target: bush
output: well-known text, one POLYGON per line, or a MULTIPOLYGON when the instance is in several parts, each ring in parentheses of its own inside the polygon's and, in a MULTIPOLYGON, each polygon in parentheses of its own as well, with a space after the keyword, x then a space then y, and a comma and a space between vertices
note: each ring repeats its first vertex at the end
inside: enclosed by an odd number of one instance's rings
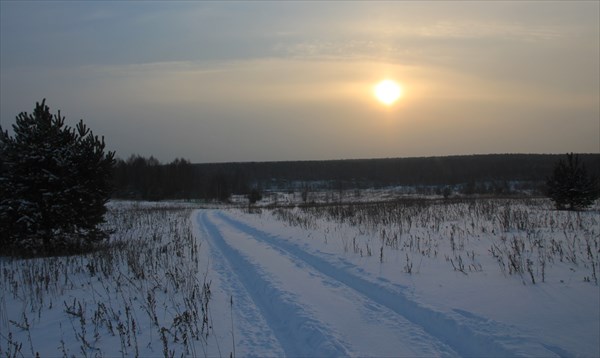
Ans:
POLYGON ((104 138, 99 139, 80 121, 74 129, 64 125, 64 118, 60 114, 52 115, 44 100, 37 104, 33 114, 19 113, 13 126, 14 138, 0 127, 0 255, 15 255, 30 256, 68 254, 89 249, 93 244, 103 240, 107 235, 97 227, 102 222, 110 192, 110 178, 114 161, 114 152, 104 152, 105 147, 104 138))
POLYGON ((577 155, 570 153, 565 160, 559 160, 554 169, 553 174, 547 181, 547 194, 554 203, 557 209, 579 210, 590 206, 598 198, 600 193, 598 189, 597 180, 589 176, 584 164, 580 162, 577 155))

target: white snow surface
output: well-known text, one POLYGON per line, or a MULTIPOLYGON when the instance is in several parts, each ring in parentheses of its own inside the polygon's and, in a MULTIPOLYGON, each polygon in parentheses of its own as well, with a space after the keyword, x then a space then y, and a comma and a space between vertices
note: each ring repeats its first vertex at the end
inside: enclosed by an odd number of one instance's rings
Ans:
MULTIPOLYGON (((544 267, 544 283, 537 265, 534 285, 526 274, 510 274, 501 268, 489 248, 524 234, 513 228, 500 235, 495 225, 473 220, 482 230, 468 229, 470 221, 465 217, 443 223, 423 222, 423 227, 439 226, 416 241, 418 223, 411 230, 399 228, 401 246, 392 250, 382 242, 391 235, 390 227, 370 229, 321 217, 310 218, 298 208, 285 210, 299 221, 297 226, 271 209, 252 214, 239 209, 193 209, 191 204, 110 203, 120 240, 126 243, 110 258, 93 254, 78 257, 26 260, 0 259, 0 356, 149 356, 326 357, 349 356, 400 357, 497 357, 520 356, 551 357, 600 357, 600 292, 597 284, 589 280, 592 265, 598 271, 600 230, 597 210, 581 214, 548 212, 537 206, 526 211, 543 211, 540 217, 568 223, 562 231, 550 232, 541 227, 533 237, 573 238, 573 242, 592 242, 589 260, 584 259, 585 248, 572 247, 573 262, 555 260, 544 267), (456 270, 458 259, 465 260, 465 268, 456 270), (415 242, 423 247, 407 247, 415 242), (461 248, 454 250, 454 239, 461 248)), ((527 257, 535 261, 532 250, 527 257)))
MULTIPOLYGON (((244 321, 244 310, 236 304, 234 311, 238 312, 236 332, 237 337, 251 337, 261 332, 270 332, 278 343, 271 352, 259 350, 259 355, 282 355, 280 349, 288 356, 507 356, 598 356, 599 326, 598 287, 569 277, 537 285, 525 285, 521 281, 491 272, 466 275, 432 263, 421 263, 420 273, 410 275, 397 270, 402 264, 354 255, 341 255, 336 248, 316 238, 323 235, 322 229, 312 230, 292 228, 265 216, 249 216, 239 212, 217 211, 199 211, 197 219, 198 231, 209 241, 216 272, 228 280, 220 287, 233 296, 247 296, 255 313, 264 318, 260 325, 244 321)), ((239 342, 238 351, 251 356, 258 351, 253 340, 239 342)))

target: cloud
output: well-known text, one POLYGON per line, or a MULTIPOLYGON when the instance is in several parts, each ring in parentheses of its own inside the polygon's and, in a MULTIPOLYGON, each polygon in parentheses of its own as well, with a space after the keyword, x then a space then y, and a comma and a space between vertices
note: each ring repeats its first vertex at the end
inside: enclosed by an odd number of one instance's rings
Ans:
POLYGON ((565 31, 549 26, 532 26, 515 23, 505 22, 485 23, 473 21, 448 21, 446 20, 423 26, 405 27, 398 29, 398 33, 407 36, 415 36, 425 38, 448 39, 483 39, 487 41, 502 40, 508 40, 528 42, 547 41, 556 41, 566 36, 565 31))

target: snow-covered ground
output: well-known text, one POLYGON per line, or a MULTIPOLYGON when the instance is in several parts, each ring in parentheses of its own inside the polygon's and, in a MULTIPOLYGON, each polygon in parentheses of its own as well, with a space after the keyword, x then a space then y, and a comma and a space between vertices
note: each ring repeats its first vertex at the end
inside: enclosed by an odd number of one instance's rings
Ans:
POLYGON ((194 209, 188 204, 112 204, 109 221, 115 230, 109 250, 80 257, 27 260, 4 259, 0 263, 0 355, 85 356, 412 356, 573 356, 596 357, 600 355, 600 292, 598 286, 600 258, 600 216, 596 210, 575 213, 553 211, 546 201, 530 201, 481 199, 474 201, 418 201, 304 208, 257 209, 252 213, 238 209, 194 209))

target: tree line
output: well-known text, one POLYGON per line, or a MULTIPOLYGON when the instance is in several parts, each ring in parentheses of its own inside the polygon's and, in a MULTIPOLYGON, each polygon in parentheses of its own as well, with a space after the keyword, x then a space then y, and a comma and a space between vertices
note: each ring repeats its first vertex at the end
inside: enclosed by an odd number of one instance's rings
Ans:
POLYGON ((232 193, 246 194, 250 191, 247 182, 240 172, 231 173, 223 171, 203 171, 186 159, 179 158, 168 164, 163 164, 152 156, 148 158, 138 155, 132 155, 128 160, 117 159, 113 172, 113 198, 141 200, 190 199, 197 199, 227 201, 232 193))
MULTIPOLYGON (((195 164, 185 159, 177 159, 170 163, 162 164, 155 158, 135 155, 126 160, 117 160, 114 170, 114 198, 151 200, 184 199, 227 200, 231 194, 249 195, 252 191, 267 189, 290 191, 323 190, 343 190, 397 186, 422 187, 424 191, 441 190, 447 186, 466 194, 486 194, 505 195, 516 189, 543 194, 547 178, 551 175, 557 162, 563 155, 515 154, 482 155, 410 158, 310 161, 258 162, 195 164)), ((594 177, 600 177, 600 154, 580 154, 580 159, 594 177)))

